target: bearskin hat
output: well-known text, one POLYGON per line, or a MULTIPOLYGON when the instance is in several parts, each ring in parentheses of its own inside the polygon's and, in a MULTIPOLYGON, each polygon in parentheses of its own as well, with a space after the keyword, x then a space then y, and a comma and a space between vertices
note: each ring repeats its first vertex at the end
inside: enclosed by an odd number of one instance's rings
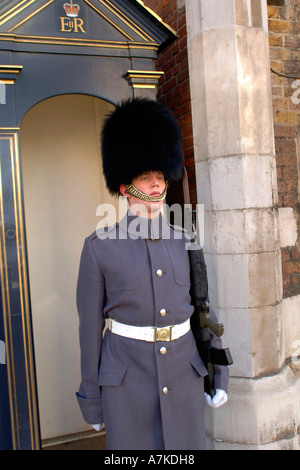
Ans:
POLYGON ((101 135, 103 172, 106 180, 107 187, 111 194, 119 194, 120 184, 130 184, 134 178, 146 171, 162 171, 167 180, 175 180, 180 178, 183 160, 180 128, 170 109, 156 101, 145 98, 135 98, 124 101, 111 113, 107 116, 104 122, 101 135))

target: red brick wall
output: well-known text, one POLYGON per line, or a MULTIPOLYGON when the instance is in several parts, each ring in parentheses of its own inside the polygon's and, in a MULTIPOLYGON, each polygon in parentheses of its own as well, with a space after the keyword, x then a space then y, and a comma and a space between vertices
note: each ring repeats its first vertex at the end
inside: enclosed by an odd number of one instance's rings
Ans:
MULTIPOLYGON (((195 172, 192 125, 188 62, 187 49, 187 38, 185 12, 185 6, 177 9, 177 0, 144 0, 144 4, 151 9, 162 18, 164 22, 173 28, 178 33, 178 39, 167 48, 163 52, 159 54, 156 65, 156 70, 166 72, 160 81, 158 91, 158 100, 168 106, 174 113, 179 122, 182 131, 184 158, 184 164, 188 170, 191 199, 192 203, 196 203, 196 193, 195 172)), ((172 204, 176 202, 182 203, 183 199, 182 192, 182 182, 171 184, 168 196, 168 203, 172 204)))
MULTIPOLYGON (((295 101, 297 91, 300 87, 296 82, 297 77, 300 81, 300 0, 268 0, 269 34, 271 65, 273 71, 271 76, 272 80, 272 89, 274 116, 274 124, 277 166, 278 184, 279 207, 292 207, 298 220, 298 233, 300 233, 299 200, 299 180, 298 175, 300 132, 300 104, 295 101)), ((299 239, 295 246, 282 248, 282 262, 284 297, 300 294, 300 248, 299 239)), ((300 92, 297 97, 300 98, 300 92)))

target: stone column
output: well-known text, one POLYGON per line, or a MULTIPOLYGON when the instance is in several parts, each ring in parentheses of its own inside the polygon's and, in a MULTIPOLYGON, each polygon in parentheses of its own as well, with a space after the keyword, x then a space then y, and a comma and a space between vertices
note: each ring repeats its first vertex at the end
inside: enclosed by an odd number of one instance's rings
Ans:
POLYGON ((225 323, 224 346, 230 346, 234 361, 230 369, 229 402, 221 408, 207 411, 208 448, 217 449, 300 448, 296 430, 300 423, 299 412, 299 379, 285 362, 281 307, 282 283, 277 201, 277 186, 273 128, 266 0, 186 0, 189 60, 198 202, 205 206, 205 225, 204 248, 209 274, 211 303, 219 313, 219 319, 225 323))

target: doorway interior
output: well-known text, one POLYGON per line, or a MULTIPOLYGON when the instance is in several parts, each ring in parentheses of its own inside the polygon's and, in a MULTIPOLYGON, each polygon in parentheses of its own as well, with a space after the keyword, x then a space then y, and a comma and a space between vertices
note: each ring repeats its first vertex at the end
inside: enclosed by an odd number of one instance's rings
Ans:
POLYGON ((111 197, 106 188, 101 167, 100 131, 103 118, 113 108, 112 104, 95 97, 84 95, 62 95, 47 99, 36 105, 24 116, 20 130, 26 231, 31 299, 41 432, 42 441, 62 436, 85 432, 91 428, 83 421, 75 396, 80 380, 80 361, 78 331, 78 319, 76 307, 76 284, 81 251, 84 239, 96 229, 99 219, 96 214, 97 207, 103 203, 117 204, 116 199, 111 197))

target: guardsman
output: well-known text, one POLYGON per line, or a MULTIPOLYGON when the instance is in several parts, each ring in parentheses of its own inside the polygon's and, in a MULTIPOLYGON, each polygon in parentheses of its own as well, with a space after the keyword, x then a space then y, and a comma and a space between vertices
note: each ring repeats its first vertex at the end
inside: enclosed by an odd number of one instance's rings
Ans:
MULTIPOLYGON (((205 449, 204 398, 203 378, 207 371, 199 355, 190 326, 190 318, 193 312, 190 295, 190 267, 184 231, 170 226, 161 215, 161 207, 165 198, 168 181, 180 178, 182 167, 182 152, 179 126, 171 112, 163 105, 149 99, 132 99, 122 103, 106 118, 102 131, 103 170, 109 191, 113 194, 121 194, 128 198, 129 208, 125 218, 109 229, 95 232, 85 240, 80 263, 77 291, 77 303, 80 321, 81 366, 82 378, 77 397, 84 419, 98 429, 105 423, 107 449, 126 450, 174 450, 205 449), (104 324, 109 325, 103 337, 104 324)), ((215 384, 218 392, 210 404, 216 407, 227 401, 228 371, 226 367, 216 367, 215 384)), ((215 346, 220 346, 220 340, 212 338, 215 346)))

